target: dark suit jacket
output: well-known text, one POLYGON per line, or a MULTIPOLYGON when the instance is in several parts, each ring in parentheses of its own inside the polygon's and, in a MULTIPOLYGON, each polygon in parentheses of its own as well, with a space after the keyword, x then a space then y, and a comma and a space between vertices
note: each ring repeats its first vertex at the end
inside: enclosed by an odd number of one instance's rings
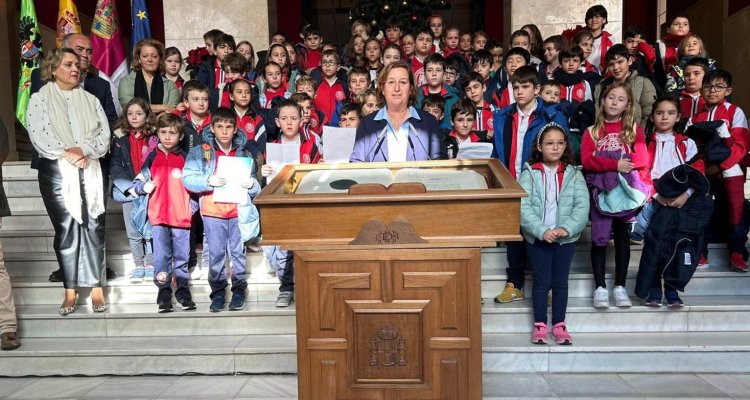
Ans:
MULTIPOLYGON (((419 119, 412 117, 407 119, 411 126, 409 130, 410 146, 407 150, 407 161, 415 161, 434 160, 447 158, 438 121, 431 114, 416 109, 419 119)), ((355 144, 349 162, 377 162, 388 161, 388 148, 385 136, 387 125, 386 119, 376 120, 378 113, 374 112, 363 118, 356 132, 355 144)))

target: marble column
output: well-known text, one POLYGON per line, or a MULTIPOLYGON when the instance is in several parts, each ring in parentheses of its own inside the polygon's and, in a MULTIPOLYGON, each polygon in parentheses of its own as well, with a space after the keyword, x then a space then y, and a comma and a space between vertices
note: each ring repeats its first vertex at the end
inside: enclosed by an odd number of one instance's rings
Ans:
POLYGON ((523 25, 532 23, 538 26, 544 38, 561 33, 565 29, 573 28, 577 25, 586 25, 584 21, 586 10, 593 5, 600 4, 608 10, 608 22, 605 29, 614 36, 615 43, 621 42, 623 27, 622 0, 586 0, 570 1, 548 0, 512 0, 511 5, 511 21, 512 31, 520 29, 523 25))
POLYGON ((236 42, 247 40, 251 42, 256 52, 268 47, 270 30, 276 26, 274 0, 164 0, 165 43, 167 47, 174 46, 180 49, 183 57, 187 57, 188 51, 194 48, 205 45, 202 37, 205 32, 216 28, 234 36, 236 42))

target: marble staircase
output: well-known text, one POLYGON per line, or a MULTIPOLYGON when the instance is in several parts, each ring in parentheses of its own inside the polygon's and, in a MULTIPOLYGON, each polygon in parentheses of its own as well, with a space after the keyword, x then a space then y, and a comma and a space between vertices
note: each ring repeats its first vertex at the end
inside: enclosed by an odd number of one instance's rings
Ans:
MULTIPOLYGON (((120 206, 111 200, 108 204, 107 235, 107 264, 121 276, 105 286, 110 308, 104 315, 91 313, 86 292, 81 292, 78 311, 64 318, 56 312, 62 297, 61 284, 47 282, 47 276, 57 266, 52 246, 52 230, 40 198, 35 171, 20 161, 3 165, 4 184, 14 216, 3 219, 0 232, 7 267, 12 279, 23 346, 13 352, 0 352, 0 376, 184 374, 296 373, 294 308, 278 309, 273 306, 278 284, 275 277, 268 275, 262 253, 248 253, 248 265, 252 271, 246 310, 236 312, 208 313, 208 284, 204 279, 190 283, 199 310, 162 315, 156 313, 156 289, 150 282, 132 283, 125 277, 132 263, 124 231, 120 206)), ((688 306, 678 310, 654 309, 642 306, 635 298, 633 308, 596 310, 591 307, 593 283, 588 260, 589 236, 587 231, 578 246, 571 271, 567 320, 575 344, 571 346, 538 346, 528 342, 532 320, 530 299, 503 305, 491 301, 505 283, 505 247, 485 249, 482 258, 483 335, 484 371, 488 373, 535 372, 561 373, 570 372, 750 372, 750 275, 728 272, 726 250, 720 245, 711 245, 711 268, 696 273, 683 298, 688 306)), ((632 291, 642 246, 633 246, 628 284, 632 291)))

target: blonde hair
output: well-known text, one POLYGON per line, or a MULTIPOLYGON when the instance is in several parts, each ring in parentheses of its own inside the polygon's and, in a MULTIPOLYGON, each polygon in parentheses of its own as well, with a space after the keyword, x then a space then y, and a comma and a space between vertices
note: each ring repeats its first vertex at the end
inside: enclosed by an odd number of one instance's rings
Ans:
POLYGON ((74 56, 78 62, 80 58, 73 49, 65 47, 57 49, 53 49, 42 62, 40 69, 41 79, 45 82, 51 82, 55 81, 54 71, 61 65, 63 58, 66 53, 74 56))
POLYGON ((682 59, 685 55, 684 50, 689 40, 694 38, 698 41, 700 50, 698 55, 694 57, 703 57, 703 58, 707 57, 707 54, 703 40, 697 35, 692 34, 687 36, 681 40, 678 46, 678 59, 682 59))
POLYGON ((383 91, 390 72, 394 69, 401 68, 407 70, 410 87, 409 92, 408 105, 411 106, 415 105, 417 100, 417 92, 416 79, 409 66, 406 62, 400 60, 390 64, 381 70, 377 78, 377 85, 380 96, 379 97, 384 99, 383 91))
POLYGON ((635 118, 633 102, 633 95, 631 90, 625 83, 615 82, 608 86, 601 95, 599 108, 594 125, 590 130, 591 136, 595 143, 602 137, 601 135, 604 130, 605 116, 604 108, 602 104, 610 92, 615 89, 620 88, 624 90, 628 99, 628 103, 621 117, 623 125, 623 131, 620 136, 621 143, 629 146, 633 144, 636 136, 635 125, 635 118))
POLYGON ((141 70, 140 57, 142 48, 147 46, 152 47, 156 49, 159 56, 159 74, 163 73, 165 69, 165 48, 163 44, 159 41, 154 39, 144 39, 136 43, 133 50, 133 55, 131 67, 132 70, 137 71, 141 70))

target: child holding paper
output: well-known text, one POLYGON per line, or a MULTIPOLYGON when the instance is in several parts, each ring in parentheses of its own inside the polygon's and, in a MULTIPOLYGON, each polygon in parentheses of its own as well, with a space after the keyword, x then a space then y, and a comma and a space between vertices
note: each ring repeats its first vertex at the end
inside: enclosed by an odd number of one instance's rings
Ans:
MULTIPOLYGON (((216 202, 214 190, 227 184, 227 175, 217 175, 217 169, 223 157, 251 157, 255 159, 258 153, 254 142, 248 142, 247 135, 236 127, 236 118, 231 109, 220 107, 212 114, 210 126, 203 130, 203 144, 190 150, 183 171, 183 183, 188 190, 201 195, 200 208, 209 249, 229 249, 232 265, 232 297, 229 307, 230 311, 241 310, 244 306, 247 281, 245 250, 244 242, 256 236, 259 230, 259 218, 257 210, 250 200, 260 192, 260 185, 254 177, 254 170, 250 175, 241 177, 239 185, 247 190, 247 198, 244 204, 216 202)), ((211 288, 210 312, 219 312, 225 308, 225 293, 228 285, 227 271, 225 265, 226 251, 211 251, 209 255, 210 267, 208 280, 211 288)), ((257 164, 253 162, 253 168, 257 168, 257 164)))
MULTIPOLYGON (((290 100, 285 100, 280 105, 276 122, 282 133, 281 138, 274 143, 278 144, 295 143, 300 144, 300 163, 317 163, 320 159, 320 153, 314 140, 304 140, 299 133, 302 111, 298 104, 290 100)), ((278 246, 264 246, 264 251, 269 263, 276 271, 281 284, 279 289, 280 293, 275 303, 276 307, 288 307, 294 299, 294 276, 293 253, 283 250, 278 246)), ((275 174, 274 166, 267 163, 262 166, 261 172, 265 178, 275 174)))

